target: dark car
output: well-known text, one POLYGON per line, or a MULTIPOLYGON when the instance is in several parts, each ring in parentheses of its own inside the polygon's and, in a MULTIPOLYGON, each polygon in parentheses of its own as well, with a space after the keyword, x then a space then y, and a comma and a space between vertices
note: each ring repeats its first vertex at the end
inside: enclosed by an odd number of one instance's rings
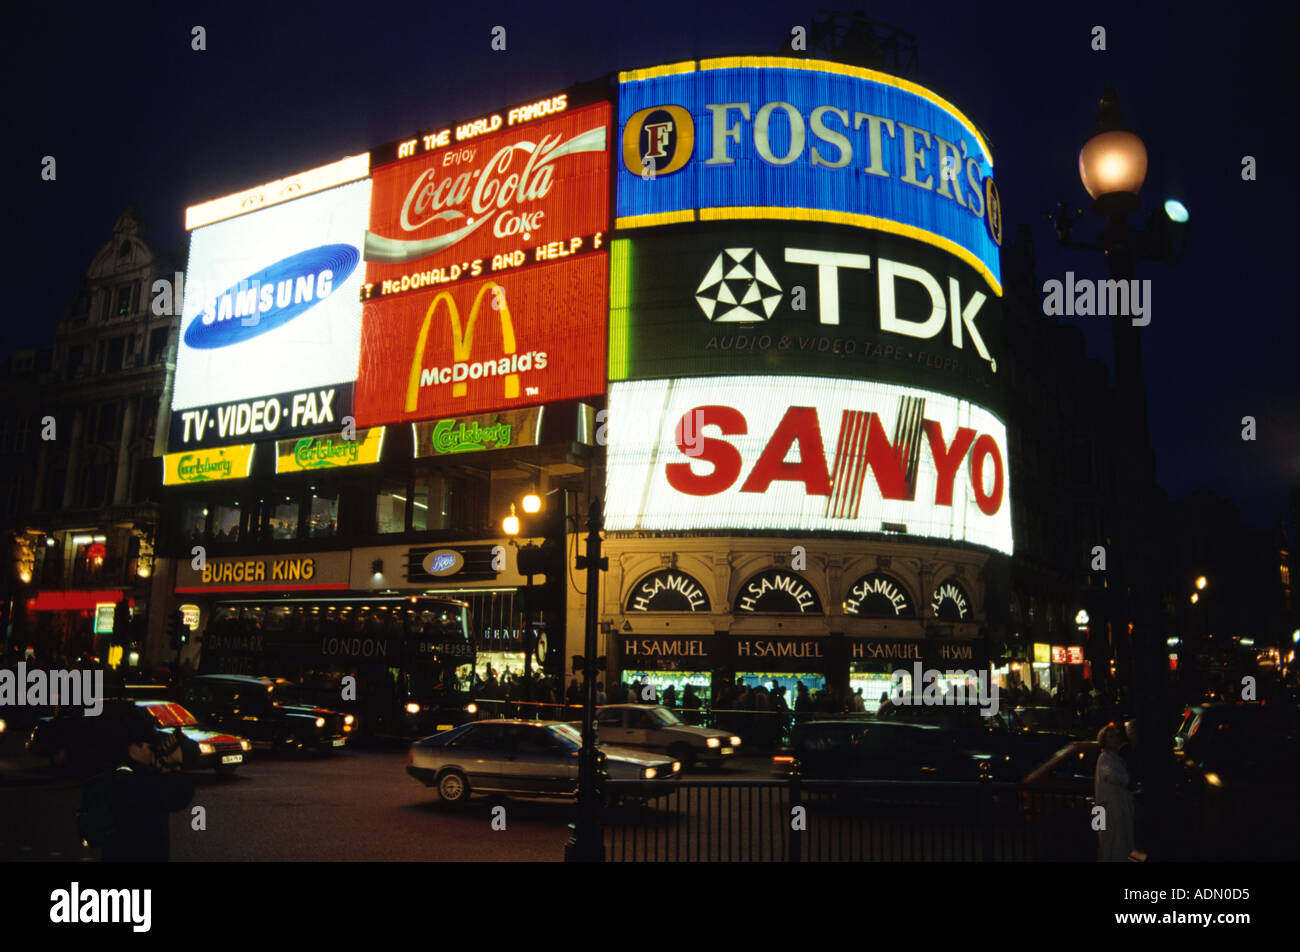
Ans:
POLYGON ((83 776, 109 769, 123 761, 125 754, 122 742, 128 720, 143 711, 150 717, 159 731, 180 735, 184 769, 190 770, 214 769, 227 774, 246 761, 252 746, 247 739, 218 731, 203 730, 192 713, 179 704, 163 700, 108 699, 99 715, 87 716, 81 708, 68 709, 53 717, 40 719, 29 735, 27 748, 30 753, 48 758, 53 767, 83 776))
POLYGON ((297 687, 290 682, 270 678, 235 675, 202 675, 189 680, 184 687, 183 701, 204 724, 219 729, 237 732, 255 742, 269 744, 277 752, 300 751, 306 749, 328 752, 344 747, 351 733, 352 722, 349 715, 308 704, 298 704, 297 687))
POLYGON ((773 773, 786 777, 796 770, 805 779, 924 780, 976 780, 987 769, 988 755, 968 751, 953 732, 931 725, 845 719, 807 722, 793 726, 790 746, 778 751, 773 757, 773 773))

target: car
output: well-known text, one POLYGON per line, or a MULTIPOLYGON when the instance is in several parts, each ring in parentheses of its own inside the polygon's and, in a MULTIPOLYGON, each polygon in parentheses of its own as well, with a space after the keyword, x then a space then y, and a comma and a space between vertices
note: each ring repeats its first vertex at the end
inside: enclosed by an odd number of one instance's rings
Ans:
POLYGON ((246 739, 235 735, 201 729, 195 716, 178 703, 161 700, 108 699, 104 701, 101 713, 96 716, 87 715, 82 708, 70 708, 52 717, 41 718, 31 732, 27 744, 30 754, 47 757, 52 767, 83 776, 109 769, 121 763, 125 756, 120 739, 129 718, 145 712, 160 731, 180 734, 184 768, 188 770, 213 769, 227 774, 246 761, 253 745, 246 739))
POLYGON ((829 719, 796 724, 792 729, 790 745, 777 751, 772 758, 773 776, 788 777, 797 772, 803 779, 826 780, 852 779, 905 781, 934 780, 958 781, 977 780, 987 769, 989 755, 967 750, 954 732, 932 725, 853 719, 829 719))
POLYGON ((601 743, 661 752, 682 763, 686 770, 700 762, 718 770, 734 757, 741 744, 741 738, 725 731, 689 725, 682 721, 673 710, 661 705, 615 704, 597 708, 595 722, 601 743))
MULTIPOLYGON (((569 798, 577 797, 579 753, 582 745, 580 733, 565 722, 494 719, 473 722, 413 742, 408 753, 407 774, 428 787, 436 787, 441 801, 448 804, 462 803, 477 792, 534 797, 569 798)), ((639 785, 625 791, 625 799, 644 800, 672 792, 681 774, 681 762, 641 751, 600 746, 602 768, 610 779, 640 781, 639 785)))
POLYGON ((182 702, 195 713, 201 723, 217 729, 235 731, 257 743, 269 744, 275 752, 286 752, 313 749, 319 752, 330 752, 345 747, 354 725, 353 716, 307 703, 300 703, 298 686, 286 680, 263 677, 212 674, 198 676, 185 683, 182 702))

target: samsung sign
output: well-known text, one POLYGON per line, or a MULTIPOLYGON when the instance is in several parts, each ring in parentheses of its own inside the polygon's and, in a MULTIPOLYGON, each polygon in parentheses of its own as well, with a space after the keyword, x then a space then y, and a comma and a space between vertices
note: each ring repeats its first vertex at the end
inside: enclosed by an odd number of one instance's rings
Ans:
POLYGON ((606 527, 611 530, 660 530, 731 529, 873 533, 972 543, 1009 554, 1013 551, 1006 427, 993 413, 973 403, 936 392, 872 382, 804 377, 739 376, 611 383, 609 401, 606 527))
POLYGON ((282 439, 338 430, 344 416, 350 414, 360 354, 361 322, 361 248, 369 213, 370 181, 360 181, 194 229, 185 281, 169 446, 174 451, 261 437, 282 439))
POLYGON ((995 293, 1000 293, 1001 211, 989 146, 972 122, 947 101, 921 86, 883 73, 836 63, 775 57, 731 57, 625 72, 619 76, 620 160, 617 164, 616 227, 627 228, 687 221, 769 218, 826 221, 884 230, 925 241, 963 259, 984 277, 995 293))

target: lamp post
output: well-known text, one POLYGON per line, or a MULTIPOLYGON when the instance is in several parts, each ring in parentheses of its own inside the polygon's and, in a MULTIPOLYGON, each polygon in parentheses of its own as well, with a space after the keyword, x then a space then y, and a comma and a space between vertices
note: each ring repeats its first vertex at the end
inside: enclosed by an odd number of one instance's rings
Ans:
POLYGON ((566 861, 601 862, 604 858, 603 830, 600 819, 599 791, 597 787, 598 755, 594 718, 596 696, 595 683, 598 674, 597 647, 600 572, 608 568, 608 560, 601 555, 603 519, 602 505, 600 499, 593 499, 589 507, 586 555, 578 557, 577 568, 586 568, 587 574, 583 665, 585 674, 582 740, 579 763, 578 815, 572 838, 566 847, 566 861))
MULTIPOLYGON (((1118 420, 1119 472, 1111 577, 1121 583, 1112 587, 1111 619, 1127 637, 1127 674, 1141 737, 1149 738, 1146 753, 1160 757, 1168 679, 1164 635, 1159 629, 1159 611, 1151 541, 1155 536, 1154 459, 1150 449, 1147 407, 1138 329, 1150 321, 1150 296, 1142 323, 1125 315, 1111 315, 1118 420)), ((1145 232, 1129 225, 1128 216, 1140 208, 1139 192, 1147 176, 1147 151, 1141 139, 1126 127, 1115 91, 1107 88, 1101 97, 1096 131, 1079 152, 1079 176, 1093 203, 1093 211, 1105 220, 1106 226, 1093 243, 1070 240, 1070 232, 1081 211, 1071 212, 1063 201, 1051 216, 1062 246, 1100 251, 1105 255, 1110 282, 1123 282, 1124 294, 1114 293, 1111 299, 1133 303, 1127 289, 1135 278, 1138 257, 1174 262, 1182 255, 1176 239, 1186 237, 1188 214, 1182 203, 1171 200, 1149 218, 1145 232)), ((1158 771, 1151 771, 1152 787, 1159 786, 1158 771)))

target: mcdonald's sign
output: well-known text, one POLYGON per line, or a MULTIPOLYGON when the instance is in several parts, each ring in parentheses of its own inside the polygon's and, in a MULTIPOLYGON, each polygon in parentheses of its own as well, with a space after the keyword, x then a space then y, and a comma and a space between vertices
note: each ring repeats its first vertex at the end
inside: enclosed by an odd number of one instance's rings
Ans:
POLYGON ((486 412, 601 394, 605 388, 608 259, 602 251, 504 273, 368 302, 363 311, 361 355, 355 414, 358 426, 486 412))

